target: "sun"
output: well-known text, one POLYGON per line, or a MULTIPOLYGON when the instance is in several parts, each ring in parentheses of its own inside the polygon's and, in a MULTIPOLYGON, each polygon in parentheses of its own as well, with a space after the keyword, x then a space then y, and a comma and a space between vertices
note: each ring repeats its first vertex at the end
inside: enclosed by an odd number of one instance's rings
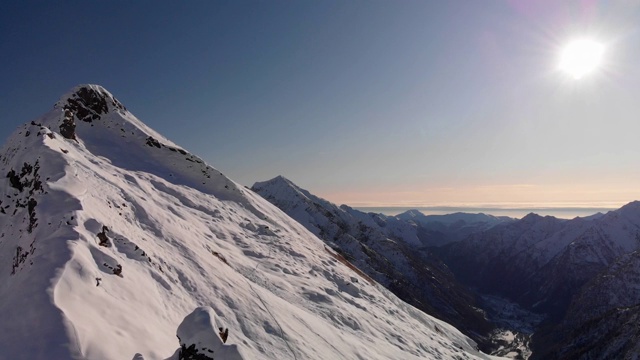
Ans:
POLYGON ((564 47, 561 54, 559 68, 564 72, 575 79, 580 79, 597 69, 601 66, 603 54, 604 54, 604 45, 596 41, 587 39, 580 39, 571 42, 564 47))

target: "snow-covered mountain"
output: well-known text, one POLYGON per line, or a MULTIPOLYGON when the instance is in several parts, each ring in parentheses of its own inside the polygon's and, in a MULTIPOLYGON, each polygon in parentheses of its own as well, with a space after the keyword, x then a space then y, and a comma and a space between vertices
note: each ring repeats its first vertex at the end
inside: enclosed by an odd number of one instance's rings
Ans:
POLYGON ((621 256, 640 248, 640 202, 634 202, 602 216, 589 219, 579 218, 565 220, 531 214, 516 222, 497 226, 487 231, 474 234, 464 241, 445 246, 442 251, 450 264, 465 280, 480 284, 488 291, 500 292, 528 305, 532 305, 557 317, 561 317, 575 292, 590 279, 616 261, 621 256))
POLYGON ((636 254, 640 247, 640 202, 636 201, 601 216, 563 220, 531 214, 516 222, 501 225, 473 235, 463 241, 445 246, 437 250, 463 282, 477 286, 480 291, 500 294, 549 317, 545 326, 537 331, 533 339, 534 359, 568 358, 607 358, 603 354, 609 354, 611 358, 624 358, 637 350, 634 344, 640 340, 640 335, 628 329, 627 318, 637 316, 636 305, 640 303, 640 270, 640 257, 636 254), (612 340, 603 341, 602 335, 612 340))
POLYGON ((449 324, 431 317, 407 304, 362 273, 303 226, 253 192, 232 181, 206 163, 143 124, 106 90, 96 85, 82 85, 63 96, 49 113, 17 129, 0 153, 0 170, 6 175, 0 187, 0 359, 176 359, 180 358, 225 359, 448 359, 490 358, 475 349, 476 344, 449 324))
POLYGON ((604 271, 589 280, 573 299, 564 318, 556 328, 540 336, 541 349, 539 358, 628 358, 630 354, 640 354, 640 334, 636 325, 640 319, 640 252, 636 251, 622 256, 604 271))
POLYGON ((409 210, 396 216, 398 219, 414 223, 418 225, 418 236, 423 245, 428 246, 441 246, 462 240, 474 233, 487 230, 497 225, 515 221, 515 219, 504 216, 496 216, 479 213, 475 214, 471 213, 464 213, 460 212, 442 215, 426 215, 417 210, 409 210))
POLYGON ((465 287, 460 285, 450 271, 442 262, 427 251, 417 251, 424 246, 418 235, 421 224, 401 218, 362 212, 344 205, 340 207, 301 188, 281 175, 271 180, 254 184, 252 189, 306 227, 310 231, 326 242, 328 246, 343 255, 366 274, 390 290, 402 299, 428 313, 452 324, 465 333, 471 336, 488 350, 490 345, 489 336, 494 327, 487 321, 483 312, 479 310, 474 295, 465 287))

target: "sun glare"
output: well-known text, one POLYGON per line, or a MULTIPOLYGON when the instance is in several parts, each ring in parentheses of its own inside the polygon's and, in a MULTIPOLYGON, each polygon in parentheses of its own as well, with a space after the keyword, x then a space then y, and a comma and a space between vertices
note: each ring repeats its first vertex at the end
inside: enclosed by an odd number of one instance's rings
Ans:
POLYGON ((597 69, 601 64, 604 51, 604 47, 602 44, 592 40, 583 39, 574 41, 565 46, 562 52, 559 67, 560 69, 575 79, 580 79, 597 69))

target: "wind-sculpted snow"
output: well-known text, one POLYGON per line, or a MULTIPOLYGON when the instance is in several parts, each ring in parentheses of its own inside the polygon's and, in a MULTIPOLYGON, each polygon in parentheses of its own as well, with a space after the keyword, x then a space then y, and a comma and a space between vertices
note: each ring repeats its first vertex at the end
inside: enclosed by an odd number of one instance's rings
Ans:
POLYGON ((177 330, 177 335, 181 347, 176 352, 176 354, 167 360, 212 360, 216 359, 227 360, 245 360, 246 358, 241 355, 238 345, 225 345, 228 334, 228 328, 218 326, 214 310, 209 307, 198 307, 183 320, 177 330))
POLYGON ((472 336, 488 351, 488 336, 494 328, 475 305, 474 296, 457 282, 446 266, 426 250, 421 249, 421 242, 417 237, 418 225, 398 218, 358 211, 345 205, 339 207, 300 188, 284 177, 280 176, 271 180, 257 183, 251 188, 277 206, 327 243, 327 245, 369 276, 382 284, 402 299, 428 313, 454 325, 464 332, 472 336))
POLYGON ((488 358, 475 350, 475 344, 456 329, 407 305, 382 287, 368 281, 325 250, 325 244, 283 212, 144 125, 99 86, 81 86, 75 89, 93 89, 106 100, 106 113, 98 96, 77 94, 88 105, 90 122, 74 113, 75 139, 60 135, 60 125, 70 117, 63 101, 75 95, 65 96, 49 114, 16 130, 0 155, 3 173, 8 175, 1 186, 0 241, 0 359, 164 359, 201 346, 221 354, 229 350, 244 359, 452 359, 488 358), (209 320, 186 323, 207 325, 195 332, 208 338, 177 339, 180 324, 200 307, 209 307, 195 312, 197 318, 206 313, 209 320), (229 330, 221 347, 211 332, 218 326, 229 330))

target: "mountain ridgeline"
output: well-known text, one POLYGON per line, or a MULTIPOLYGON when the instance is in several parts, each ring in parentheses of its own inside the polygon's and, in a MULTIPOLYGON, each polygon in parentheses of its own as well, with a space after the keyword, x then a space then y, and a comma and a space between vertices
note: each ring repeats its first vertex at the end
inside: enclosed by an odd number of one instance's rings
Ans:
POLYGON ((511 219, 499 219, 488 216, 460 214, 449 217, 430 218, 412 211, 396 217, 361 212, 344 205, 339 207, 300 188, 284 177, 280 176, 271 180, 254 184, 252 189, 296 220, 369 276, 387 288, 403 300, 430 314, 455 326, 478 342, 485 351, 491 348, 490 335, 494 328, 479 309, 474 296, 466 287, 459 284, 447 266, 429 252, 424 245, 432 241, 447 241, 468 230, 464 225, 473 229, 489 227, 493 224, 511 219))
POLYGON ((61 97, 52 110, 16 129, 0 152, 0 264, 0 360, 215 359, 490 359, 478 350, 475 342, 452 326, 430 316, 403 301, 365 274, 307 229, 260 196, 242 186, 141 122, 105 89, 96 85, 80 85, 61 97))
POLYGON ((480 343, 485 350, 520 358, 545 359, 598 359, 629 358, 639 353, 640 334, 635 324, 640 312, 640 202, 632 202, 618 210, 583 218, 568 220, 530 214, 518 220, 481 214, 454 214, 439 216, 427 216, 414 210, 395 216, 361 212, 344 205, 339 207, 302 189, 283 177, 278 177, 269 181, 257 183, 251 188, 288 214, 365 272, 403 299, 430 314, 451 323, 480 343), (519 348, 523 344, 495 341, 502 330, 526 334, 525 348, 519 348), (497 298, 520 305, 523 311, 508 312, 506 305, 494 306, 487 300, 497 298), (528 321, 532 314, 538 320, 528 321))

